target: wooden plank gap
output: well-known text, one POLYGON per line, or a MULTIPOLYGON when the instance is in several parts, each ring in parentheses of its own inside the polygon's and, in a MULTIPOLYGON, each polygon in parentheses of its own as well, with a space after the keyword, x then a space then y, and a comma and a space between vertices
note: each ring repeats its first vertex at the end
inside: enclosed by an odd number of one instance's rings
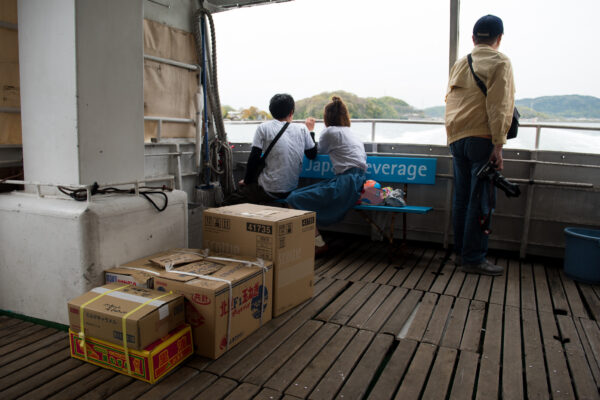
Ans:
POLYGON ((386 357, 388 361, 384 365, 378 380, 376 381, 371 390, 367 395, 369 400, 387 400, 392 399, 409 366, 412 361, 418 342, 402 339, 392 344, 386 357))

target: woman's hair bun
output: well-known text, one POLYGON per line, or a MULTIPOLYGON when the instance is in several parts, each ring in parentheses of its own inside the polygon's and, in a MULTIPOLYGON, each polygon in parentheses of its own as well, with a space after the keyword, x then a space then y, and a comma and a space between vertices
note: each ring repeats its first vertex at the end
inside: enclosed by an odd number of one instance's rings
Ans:
POLYGON ((331 101, 334 102, 341 102, 341 98, 337 96, 332 96, 331 101))

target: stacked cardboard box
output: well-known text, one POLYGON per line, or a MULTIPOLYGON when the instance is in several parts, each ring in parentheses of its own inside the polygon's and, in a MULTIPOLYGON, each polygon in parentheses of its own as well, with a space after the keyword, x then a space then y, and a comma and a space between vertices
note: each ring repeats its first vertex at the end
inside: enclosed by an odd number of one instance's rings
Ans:
POLYGON ((123 344, 123 326, 126 330, 127 346, 139 351, 184 324, 184 305, 182 295, 162 293, 149 289, 115 283, 92 289, 91 291, 68 302, 69 319, 70 329, 76 332, 83 332, 87 336, 117 344, 123 344), (125 316, 127 321, 122 322, 125 316))
POLYGON ((314 238, 316 217, 314 212, 249 204, 237 205, 204 210, 203 225, 203 245, 214 251, 259 258, 273 262, 274 272, 273 295, 273 316, 278 316, 306 300, 311 298, 313 294, 314 272, 314 238))
POLYGON ((139 279, 143 280, 151 275, 154 289, 181 294, 186 298, 185 310, 186 322, 191 324, 196 353, 209 358, 217 358, 230 348, 237 344, 263 324, 269 321, 272 315, 272 296, 273 274, 272 263, 267 261, 257 262, 256 258, 206 252, 198 249, 174 249, 145 257, 125 264, 121 267, 107 271, 105 278, 125 274, 123 280, 132 280, 135 274, 148 274, 139 279))
POLYGON ((185 325, 148 346, 143 350, 131 350, 127 352, 130 368, 127 369, 125 349, 119 345, 89 337, 85 341, 75 332, 69 330, 71 356, 114 371, 151 383, 155 383, 182 362, 189 356, 193 354, 193 346, 190 326, 185 325))
POLYGON ((73 357, 153 383, 159 379, 193 353, 193 348, 190 328, 184 324, 184 298, 180 295, 156 291, 127 284, 112 283, 93 290, 68 302, 68 308, 70 327, 70 350, 73 357))
POLYGON ((155 289, 184 294, 186 301, 186 321, 191 325, 197 354, 211 358, 217 358, 229 349, 239 343, 272 317, 272 293, 273 271, 271 262, 249 264, 257 259, 223 254, 207 257, 203 260, 174 268, 171 273, 163 273, 154 279, 155 289))

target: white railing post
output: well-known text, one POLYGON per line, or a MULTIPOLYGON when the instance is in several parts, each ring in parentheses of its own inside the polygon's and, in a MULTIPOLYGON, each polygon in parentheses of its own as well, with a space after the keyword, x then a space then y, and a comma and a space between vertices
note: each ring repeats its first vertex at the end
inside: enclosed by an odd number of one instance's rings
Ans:
POLYGON ((535 145, 534 150, 537 151, 539 150, 540 139, 541 135, 541 126, 539 125, 536 126, 536 130, 535 145))
POLYGON ((375 141, 376 135, 376 121, 372 121, 371 124, 371 140, 374 144, 375 141))

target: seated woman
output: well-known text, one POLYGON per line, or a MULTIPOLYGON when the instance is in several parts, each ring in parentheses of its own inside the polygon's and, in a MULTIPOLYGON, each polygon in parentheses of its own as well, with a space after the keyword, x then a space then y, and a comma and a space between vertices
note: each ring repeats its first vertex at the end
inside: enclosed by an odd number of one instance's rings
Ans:
MULTIPOLYGON (((295 190, 287 197, 286 201, 292 208, 315 211, 317 215, 317 226, 326 226, 342 220, 345 215, 356 203, 360 196, 365 181, 366 161, 366 154, 363 143, 359 138, 350 128, 350 117, 346 106, 340 97, 333 96, 330 102, 325 106, 323 119, 326 129, 321 132, 318 147, 319 153, 329 154, 335 176, 334 178, 295 190)), ((326 245, 317 228, 315 241, 317 255, 327 249, 326 245)))

